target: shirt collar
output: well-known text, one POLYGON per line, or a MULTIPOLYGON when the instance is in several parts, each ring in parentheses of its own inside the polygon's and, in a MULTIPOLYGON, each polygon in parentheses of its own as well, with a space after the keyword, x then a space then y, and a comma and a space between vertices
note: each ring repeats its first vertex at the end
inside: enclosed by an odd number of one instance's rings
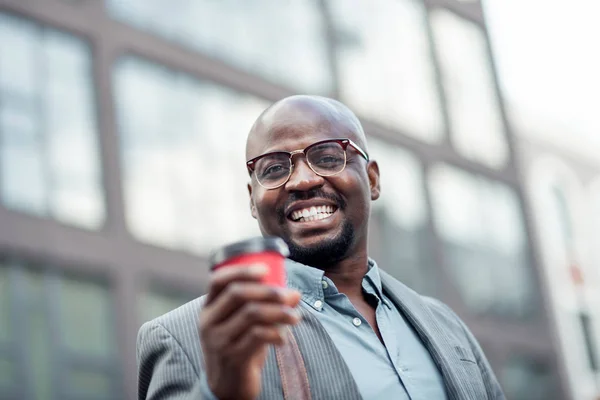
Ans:
POLYGON ((302 296, 302 300, 317 310, 321 310, 324 299, 323 285, 322 283, 324 279, 324 271, 319 269, 302 264, 287 258, 286 262, 287 284, 288 287, 299 291, 302 296))
POLYGON ((375 291, 375 295, 381 300, 383 300, 383 293, 381 280, 378 267, 376 262, 369 258, 368 263, 369 268, 363 280, 363 289, 367 284, 375 291))
MULTIPOLYGON (((324 276, 324 271, 317 268, 312 267, 287 259, 286 261, 287 283, 288 287, 299 291, 302 296, 302 300, 312 307, 318 310, 321 310, 325 298, 324 287, 329 286, 328 292, 338 292, 334 288, 334 283, 328 278, 324 276), (323 282, 327 282, 326 286, 323 282)), ((383 294, 381 279, 377 264, 373 259, 369 258, 368 263, 369 268, 363 279, 362 285, 365 290, 376 295, 384 304, 389 305, 383 294)))

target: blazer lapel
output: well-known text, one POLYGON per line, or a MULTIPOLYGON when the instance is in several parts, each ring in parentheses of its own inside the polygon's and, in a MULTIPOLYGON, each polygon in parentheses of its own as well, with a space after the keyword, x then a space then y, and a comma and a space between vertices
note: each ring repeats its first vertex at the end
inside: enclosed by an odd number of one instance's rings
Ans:
POLYGON ((304 360, 311 389, 312 399, 331 399, 335 398, 353 400, 362 398, 352 374, 335 344, 317 318, 301 306, 302 322, 292 329, 304 360))
POLYGON ((403 314, 415 330, 429 352, 441 373, 450 399, 459 398, 454 395, 462 392, 460 381, 455 372, 456 365, 450 357, 456 350, 447 331, 436 319, 431 311, 418 294, 401 283, 380 269, 379 271, 381 278, 383 288, 386 293, 403 314))
MULTIPOLYGON (((358 400, 362 399, 357 385, 349 369, 334 343, 319 321, 308 311, 301 306, 302 321, 292 329, 305 364, 310 387, 311 397, 315 399, 333 399, 358 400)), ((283 393, 280 376, 274 349, 270 348, 262 378, 262 392, 259 399, 283 399, 283 393)))

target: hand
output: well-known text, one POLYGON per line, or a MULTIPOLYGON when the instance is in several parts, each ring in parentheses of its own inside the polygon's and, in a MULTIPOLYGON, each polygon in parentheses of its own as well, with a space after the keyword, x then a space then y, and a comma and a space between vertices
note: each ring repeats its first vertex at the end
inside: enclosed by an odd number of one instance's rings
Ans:
POLYGON ((221 400, 234 399, 254 399, 260 394, 262 370, 266 359, 268 344, 281 345, 284 341, 282 326, 297 324, 301 318, 294 308, 299 303, 300 293, 293 290, 268 286, 260 283, 260 279, 268 272, 267 267, 260 265, 252 266, 233 266, 220 269, 212 273, 207 299, 199 318, 199 330, 205 361, 208 384, 213 394, 221 400))

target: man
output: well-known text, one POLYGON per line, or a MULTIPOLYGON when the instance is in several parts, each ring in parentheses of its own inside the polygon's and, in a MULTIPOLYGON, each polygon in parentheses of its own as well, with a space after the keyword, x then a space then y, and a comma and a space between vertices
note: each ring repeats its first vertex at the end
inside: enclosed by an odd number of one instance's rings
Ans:
POLYGON ((287 265, 288 289, 273 289, 258 282, 265 272, 262 266, 224 268, 213 273, 207 295, 144 325, 138 336, 139 399, 283 399, 283 390, 274 348, 285 342, 283 326, 291 326, 306 368, 311 398, 316 399, 410 399, 415 400, 456 399, 504 399, 501 389, 476 340, 457 316, 439 301, 420 296, 380 269, 367 253, 368 225, 371 202, 380 196, 378 163, 368 157, 366 140, 360 122, 349 109, 335 100, 312 96, 291 96, 272 105, 257 119, 248 136, 246 151, 251 182, 248 186, 251 212, 264 236, 282 237, 291 250, 287 265))

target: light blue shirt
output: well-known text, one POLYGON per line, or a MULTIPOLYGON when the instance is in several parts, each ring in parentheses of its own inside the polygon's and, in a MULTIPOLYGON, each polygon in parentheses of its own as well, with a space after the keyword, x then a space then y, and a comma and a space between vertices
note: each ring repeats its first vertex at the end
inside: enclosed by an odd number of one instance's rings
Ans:
POLYGON ((417 334, 389 298, 384 295, 377 265, 373 260, 369 260, 369 269, 362 282, 362 287, 367 296, 375 305, 377 323, 384 343, 380 341, 372 328, 352 304, 346 295, 339 292, 332 281, 324 275, 324 271, 287 260, 288 286, 302 292, 301 306, 309 310, 319 320, 335 344, 350 370, 364 399, 383 399, 439 400, 447 399, 441 374, 417 334))

